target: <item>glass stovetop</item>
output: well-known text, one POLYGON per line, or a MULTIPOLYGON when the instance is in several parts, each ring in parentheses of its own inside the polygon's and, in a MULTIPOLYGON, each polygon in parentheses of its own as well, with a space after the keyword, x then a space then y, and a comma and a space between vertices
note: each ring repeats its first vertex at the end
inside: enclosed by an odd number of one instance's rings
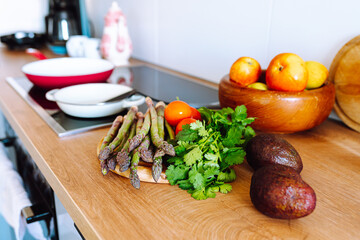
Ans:
MULTIPOLYGON (((195 107, 205 106, 214 107, 218 106, 218 90, 193 81, 187 78, 150 67, 141 65, 142 66, 122 67, 116 68, 110 77, 107 82, 127 85, 137 90, 138 93, 146 96, 150 96, 155 102, 161 100, 167 103, 177 99, 177 97, 195 107)), ((20 77, 16 78, 8 77, 7 81, 60 137, 61 137, 97 128, 111 125, 116 115, 102 118, 79 118, 70 116, 64 113, 60 110, 55 102, 49 101, 44 97, 47 91, 35 86, 25 77, 20 77)), ((139 110, 145 112, 147 107, 144 103, 143 105, 139 106, 139 110)), ((126 114, 126 110, 117 114, 126 114)))

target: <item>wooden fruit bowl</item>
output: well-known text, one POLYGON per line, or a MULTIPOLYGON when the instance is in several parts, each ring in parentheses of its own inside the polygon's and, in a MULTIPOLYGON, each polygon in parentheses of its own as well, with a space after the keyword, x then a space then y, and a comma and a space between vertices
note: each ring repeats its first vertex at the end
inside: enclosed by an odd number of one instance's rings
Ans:
MULTIPOLYGON (((323 87, 316 89, 300 92, 287 92, 267 90, 265 91, 254 89, 241 87, 229 79, 229 75, 225 75, 221 80, 219 87, 219 100, 221 107, 229 107, 234 108, 239 105, 246 105, 249 117, 255 117, 256 119, 251 125, 254 129, 265 132, 280 133, 291 133, 310 129, 322 123, 330 114, 335 101, 335 90, 333 82, 327 82, 323 87)), ((263 78, 265 73, 263 70, 263 78)))
MULTIPOLYGON (((145 182, 150 182, 155 183, 155 182, 152 176, 152 164, 143 162, 144 161, 140 161, 139 164, 137 171, 140 181, 145 182)), ((123 172, 120 171, 119 166, 117 164, 115 170, 109 170, 119 175, 124 177, 129 178, 130 172, 130 170, 129 169, 123 172)), ((166 178, 165 172, 163 171, 157 183, 169 183, 167 179, 166 178)), ((104 138, 102 138, 99 142, 97 146, 97 156, 98 156, 100 152, 100 148, 104 138)))

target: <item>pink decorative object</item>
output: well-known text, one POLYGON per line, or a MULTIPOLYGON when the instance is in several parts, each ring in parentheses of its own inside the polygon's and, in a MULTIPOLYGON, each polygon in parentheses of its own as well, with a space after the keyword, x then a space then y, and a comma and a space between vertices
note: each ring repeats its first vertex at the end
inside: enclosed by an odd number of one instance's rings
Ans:
POLYGON ((101 52, 104 58, 108 60, 117 66, 122 65, 127 65, 132 52, 132 43, 129 35, 128 30, 126 23, 126 19, 122 11, 116 2, 114 1, 107 14, 105 17, 105 25, 100 47, 101 52))

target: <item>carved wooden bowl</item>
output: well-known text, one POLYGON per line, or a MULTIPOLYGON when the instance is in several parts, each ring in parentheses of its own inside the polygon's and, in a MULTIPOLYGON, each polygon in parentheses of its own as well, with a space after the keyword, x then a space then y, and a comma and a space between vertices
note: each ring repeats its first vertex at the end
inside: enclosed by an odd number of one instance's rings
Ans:
POLYGON ((255 129, 263 132, 282 133, 291 133, 310 129, 322 123, 330 114, 335 101, 335 89, 333 83, 328 82, 320 88, 316 89, 299 92, 287 92, 267 90, 266 91, 241 87, 229 79, 229 75, 225 75, 221 80, 219 87, 219 100, 221 107, 229 107, 234 108, 239 105, 246 105, 249 117, 254 117, 257 119, 250 125, 255 129))

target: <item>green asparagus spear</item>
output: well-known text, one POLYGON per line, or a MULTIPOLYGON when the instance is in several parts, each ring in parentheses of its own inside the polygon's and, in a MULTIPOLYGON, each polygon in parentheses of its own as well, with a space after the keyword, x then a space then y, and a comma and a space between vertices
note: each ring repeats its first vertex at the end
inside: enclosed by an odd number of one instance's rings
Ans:
POLYGON ((139 149, 140 155, 142 160, 146 162, 153 162, 153 157, 152 150, 150 148, 150 137, 147 135, 144 139, 142 143, 140 144, 139 149))
POLYGON ((104 149, 114 138, 115 137, 118 130, 119 130, 120 126, 123 121, 123 117, 120 115, 116 117, 112 124, 112 125, 107 134, 103 140, 102 144, 100 148, 100 151, 104 149))
POLYGON ((135 136, 136 127, 136 123, 134 122, 131 126, 130 132, 129 133, 129 137, 121 151, 117 153, 116 160, 119 165, 121 173, 127 170, 129 168, 131 159, 129 155, 129 143, 131 139, 135 136))
POLYGON ((151 120, 151 126, 150 130, 151 138, 152 143, 158 148, 159 148, 163 141, 160 137, 159 135, 157 119, 157 114, 151 98, 150 97, 146 97, 145 101, 149 109, 151 120))
POLYGON ((151 135, 151 139, 154 145, 158 148, 163 149, 165 153, 171 156, 175 156, 175 151, 173 146, 162 139, 161 138, 159 135, 159 133, 157 121, 157 114, 152 101, 151 98, 147 97, 146 97, 145 101, 149 109, 150 114, 151 118, 151 127, 150 131, 151 135))
POLYGON ((162 156, 166 154, 165 153, 164 150, 159 148, 155 153, 154 156, 154 161, 152 167, 152 175, 155 182, 157 182, 159 179, 161 175, 162 171, 162 156))
POLYGON ((150 125, 151 123, 150 118, 150 114, 148 110, 145 114, 144 118, 144 122, 143 123, 140 131, 131 139, 129 149, 130 152, 136 148, 136 147, 140 145, 140 144, 144 138, 148 133, 150 129, 150 125))
POLYGON ((120 128, 117 135, 113 141, 101 151, 100 150, 99 158, 100 160, 104 160, 108 158, 109 158, 113 151, 121 142, 124 137, 124 136, 129 129, 133 121, 134 121, 135 115, 137 113, 138 109, 136 106, 132 106, 128 112, 121 127, 120 128))
POLYGON ((173 129, 170 125, 166 120, 165 118, 165 126, 170 140, 174 140, 175 138, 175 133, 173 129))
MULTIPOLYGON (((140 154, 139 150, 142 146, 142 144, 139 145, 133 152, 131 160, 130 170, 130 174, 129 176, 131 184, 137 189, 141 188, 140 187, 140 180, 137 173, 137 168, 140 158, 140 154)), ((141 130, 142 125, 143 123, 144 117, 143 115, 138 113, 138 119, 136 125, 136 134, 138 134, 141 130)))
POLYGON ((142 112, 138 112, 136 115, 137 120, 136 123, 136 133, 137 135, 140 131, 142 127, 144 119, 144 114, 142 112))
MULTIPOLYGON (((122 150, 123 147, 128 140, 129 136, 129 131, 130 133, 129 129, 125 134, 120 143, 113 151, 113 154, 118 152, 122 150)), ((126 119, 126 116, 123 118, 126 119)))
MULTIPOLYGON (((107 165, 109 169, 114 170, 115 170, 117 160, 116 162, 116 159, 117 153, 122 150, 123 146, 125 145, 129 138, 129 135, 131 131, 131 129, 128 131, 127 131, 122 139, 120 144, 116 147, 110 155, 110 156, 107 160, 107 165)), ((126 119, 126 116, 123 118, 126 119)), ((138 115, 139 111, 138 113, 135 115, 138 115)))
POLYGON ((132 106, 128 112, 125 119, 123 124, 119 130, 118 134, 114 140, 109 144, 109 147, 111 151, 120 143, 125 133, 127 132, 134 121, 136 113, 138 112, 138 108, 136 106, 132 106))
POLYGON ((130 172, 130 173, 129 177, 131 185, 137 189, 141 188, 140 187, 140 181, 139 177, 137 173, 137 168, 140 158, 140 152, 136 150, 135 150, 132 157, 131 161, 130 172))
MULTIPOLYGON (((113 122, 112 125, 107 134, 104 138, 100 148, 100 152, 101 151, 112 141, 120 127, 120 126, 123 121, 123 117, 121 116, 117 116, 113 122)), ((110 160, 109 162, 106 158, 105 160, 101 160, 101 171, 105 176, 108 172, 110 167, 111 169, 113 165, 113 163, 112 165, 110 160)), ((100 158, 100 153, 98 157, 100 158)))
POLYGON ((159 136, 163 141, 165 136, 164 125, 164 114, 165 106, 164 102, 161 101, 157 103, 155 107, 157 114, 157 124, 158 128, 159 136))

